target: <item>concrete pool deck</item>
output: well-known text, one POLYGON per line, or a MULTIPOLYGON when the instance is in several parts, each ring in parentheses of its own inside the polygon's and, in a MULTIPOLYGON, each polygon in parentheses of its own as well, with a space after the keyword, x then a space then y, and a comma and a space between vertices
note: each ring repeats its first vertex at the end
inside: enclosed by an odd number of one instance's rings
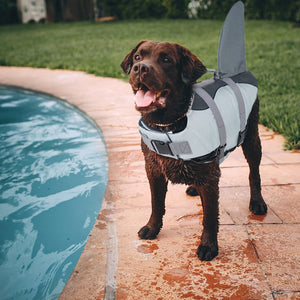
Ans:
POLYGON ((221 166, 222 174, 220 185, 220 213, 219 256, 210 262, 202 262, 197 259, 196 251, 201 233, 202 209, 199 198, 185 196, 185 186, 169 184, 163 228, 156 240, 148 241, 140 240, 137 235, 137 230, 147 222, 150 212, 150 194, 144 169, 143 157, 140 148, 140 139, 137 127, 139 116, 134 108, 131 90, 128 84, 121 80, 97 77, 80 72, 57 70, 5 67, 0 67, 0 84, 18 86, 50 94, 68 101, 90 116, 101 129, 106 143, 109 159, 109 173, 108 184, 102 208, 83 252, 72 274, 61 295, 60 299, 156 299, 300 299, 300 152, 283 151, 284 138, 260 125, 263 154, 261 168, 262 192, 268 207, 268 214, 264 216, 254 216, 248 210, 249 197, 248 176, 248 168, 241 150, 237 148, 221 166))

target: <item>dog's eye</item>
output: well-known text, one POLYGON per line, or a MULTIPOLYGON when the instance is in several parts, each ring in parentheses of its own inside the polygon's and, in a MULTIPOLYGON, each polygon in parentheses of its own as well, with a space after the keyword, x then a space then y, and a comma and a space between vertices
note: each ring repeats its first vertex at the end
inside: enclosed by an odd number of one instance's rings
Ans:
POLYGON ((137 54, 134 56, 135 60, 138 60, 136 61, 140 60, 140 56, 141 55, 137 54))
POLYGON ((171 59, 170 58, 166 56, 162 56, 161 59, 163 63, 171 63, 171 59))

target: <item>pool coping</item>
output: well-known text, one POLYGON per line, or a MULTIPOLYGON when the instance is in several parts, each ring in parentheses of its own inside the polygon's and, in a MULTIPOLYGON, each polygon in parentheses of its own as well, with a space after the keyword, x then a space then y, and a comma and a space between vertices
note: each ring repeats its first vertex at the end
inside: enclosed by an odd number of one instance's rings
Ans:
MULTIPOLYGON (((25 88, 49 94, 69 102, 89 116, 102 131, 108 152, 109 162, 108 182, 101 210, 82 254, 59 299, 136 299, 142 296, 146 299, 160 296, 164 299, 174 299, 182 294, 173 287, 167 275, 173 263, 162 264, 162 260, 168 258, 167 250, 174 241, 179 245, 174 251, 179 251, 185 244, 190 245, 188 241, 181 243, 181 238, 173 235, 173 240, 167 242, 164 234, 159 242, 141 242, 136 236, 136 232, 149 215, 149 199, 141 204, 139 198, 144 194, 148 198, 147 182, 144 170, 137 124, 139 117, 134 108, 130 86, 122 80, 97 77, 83 72, 60 70, 37 69, 13 67, 0 67, 0 84, 25 88), (154 273, 160 280, 154 290, 154 283, 150 281, 136 289, 132 286, 136 277, 146 276, 151 277, 154 273), (141 264, 149 266, 149 260, 152 270, 138 269, 141 264), (159 247, 164 247, 166 254, 155 250, 159 247), (127 270, 129 265, 136 266, 137 271, 132 271, 133 266, 127 270), (129 200, 123 202, 121 198, 128 196, 129 200), (130 215, 133 210, 139 213, 130 215), (130 221, 136 217, 136 222, 130 221)), ((247 238, 257 254, 256 260, 257 270, 253 277, 262 282, 256 290, 264 293, 264 299, 272 299, 280 292, 299 296, 300 287, 281 283, 279 277, 274 279, 264 270, 263 259, 264 249, 251 231, 253 226, 261 225, 264 230, 271 224, 299 227, 300 213, 288 213, 276 202, 271 202, 270 211, 266 218, 250 219, 249 214, 241 208, 241 216, 230 210, 221 211, 220 223, 223 231, 230 232, 232 225, 237 230, 241 230, 241 235, 247 238)), ((263 185, 266 189, 265 196, 273 197, 274 189, 293 187, 296 191, 290 192, 292 200, 300 197, 300 179, 296 176, 300 163, 300 152, 282 151, 284 139, 260 125, 260 133, 264 150, 262 164, 263 185), (279 169, 274 179, 271 174, 279 169)), ((245 173, 246 165, 239 152, 224 162, 222 171, 227 177, 220 182, 225 194, 233 189, 243 192, 247 182, 238 178, 245 173), (231 183, 228 174, 236 178, 231 183)), ((183 206, 171 206, 171 215, 164 221, 164 227, 174 228, 180 222, 181 226, 185 226, 188 233, 191 226, 196 234, 195 225, 199 223, 199 215, 190 215, 197 205, 187 197, 183 206)), ((201 296, 201 291, 195 289, 194 284, 189 286, 187 282, 182 288, 190 291, 191 295, 201 296)), ((184 281, 187 277, 186 269, 174 271, 177 275, 174 280, 184 281)), ((186 257, 189 262, 189 271, 198 262, 196 257, 186 257)), ((174 198, 181 192, 179 187, 170 192, 174 198)), ((300 274, 292 273, 291 278, 293 282, 300 274)), ((247 298, 256 294, 249 289, 247 298)), ((216 263, 224 262, 221 254, 216 263)), ((193 279, 194 275, 189 272, 188 276, 193 279)), ((225 200, 221 200, 221 205, 225 204, 225 200)), ((290 205, 297 205, 293 201, 290 205)))
MULTIPOLYGON (((73 105, 86 115, 98 126, 102 133, 106 144, 108 155, 110 158, 110 148, 107 142, 111 134, 110 123, 110 113, 106 106, 106 100, 110 101, 110 98, 118 98, 119 93, 129 94, 130 90, 125 82, 116 79, 95 77, 82 72, 76 72, 60 70, 37 69, 13 67, 0 67, 0 84, 7 86, 26 89, 54 96, 73 105), (95 118, 94 109, 89 105, 100 98, 105 98, 101 107, 98 106, 96 115, 100 118, 95 118), (87 95, 86 89, 94 89, 94 92, 87 95), (118 91, 113 92, 114 86, 118 86, 118 91), (101 123, 102 118, 106 121, 101 123)), ((113 204, 111 200, 109 188, 109 177, 108 182, 100 213, 94 225, 89 237, 88 241, 74 270, 60 297, 62 299, 87 299, 86 294, 93 299, 104 297, 105 292, 107 298, 110 299, 114 297, 116 287, 115 278, 117 259, 117 246, 116 229, 113 217, 113 204)), ((128 102, 131 102, 131 97, 128 98, 128 102)), ((107 173, 111 175, 111 170, 107 173)))

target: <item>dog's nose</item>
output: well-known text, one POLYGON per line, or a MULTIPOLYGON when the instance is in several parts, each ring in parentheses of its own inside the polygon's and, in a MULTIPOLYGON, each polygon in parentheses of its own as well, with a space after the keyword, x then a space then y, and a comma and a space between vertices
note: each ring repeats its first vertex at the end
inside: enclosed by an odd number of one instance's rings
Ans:
POLYGON ((150 69, 150 66, 147 64, 143 62, 138 62, 140 63, 136 63, 133 68, 134 73, 137 75, 143 76, 149 73, 150 69))

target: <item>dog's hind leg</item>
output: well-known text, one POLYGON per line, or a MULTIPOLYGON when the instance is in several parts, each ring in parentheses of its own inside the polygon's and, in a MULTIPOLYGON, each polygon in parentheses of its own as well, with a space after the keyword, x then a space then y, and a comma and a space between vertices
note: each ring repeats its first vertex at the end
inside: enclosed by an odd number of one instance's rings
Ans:
POLYGON ((257 215, 264 215, 267 211, 267 206, 262 196, 261 191, 261 182, 259 170, 259 166, 261 161, 262 152, 261 154, 261 144, 258 131, 259 109, 259 100, 257 99, 254 104, 248 120, 248 126, 246 135, 244 141, 242 145, 243 152, 248 163, 250 170, 249 176, 250 190, 250 201, 249 208, 251 212, 257 215))

